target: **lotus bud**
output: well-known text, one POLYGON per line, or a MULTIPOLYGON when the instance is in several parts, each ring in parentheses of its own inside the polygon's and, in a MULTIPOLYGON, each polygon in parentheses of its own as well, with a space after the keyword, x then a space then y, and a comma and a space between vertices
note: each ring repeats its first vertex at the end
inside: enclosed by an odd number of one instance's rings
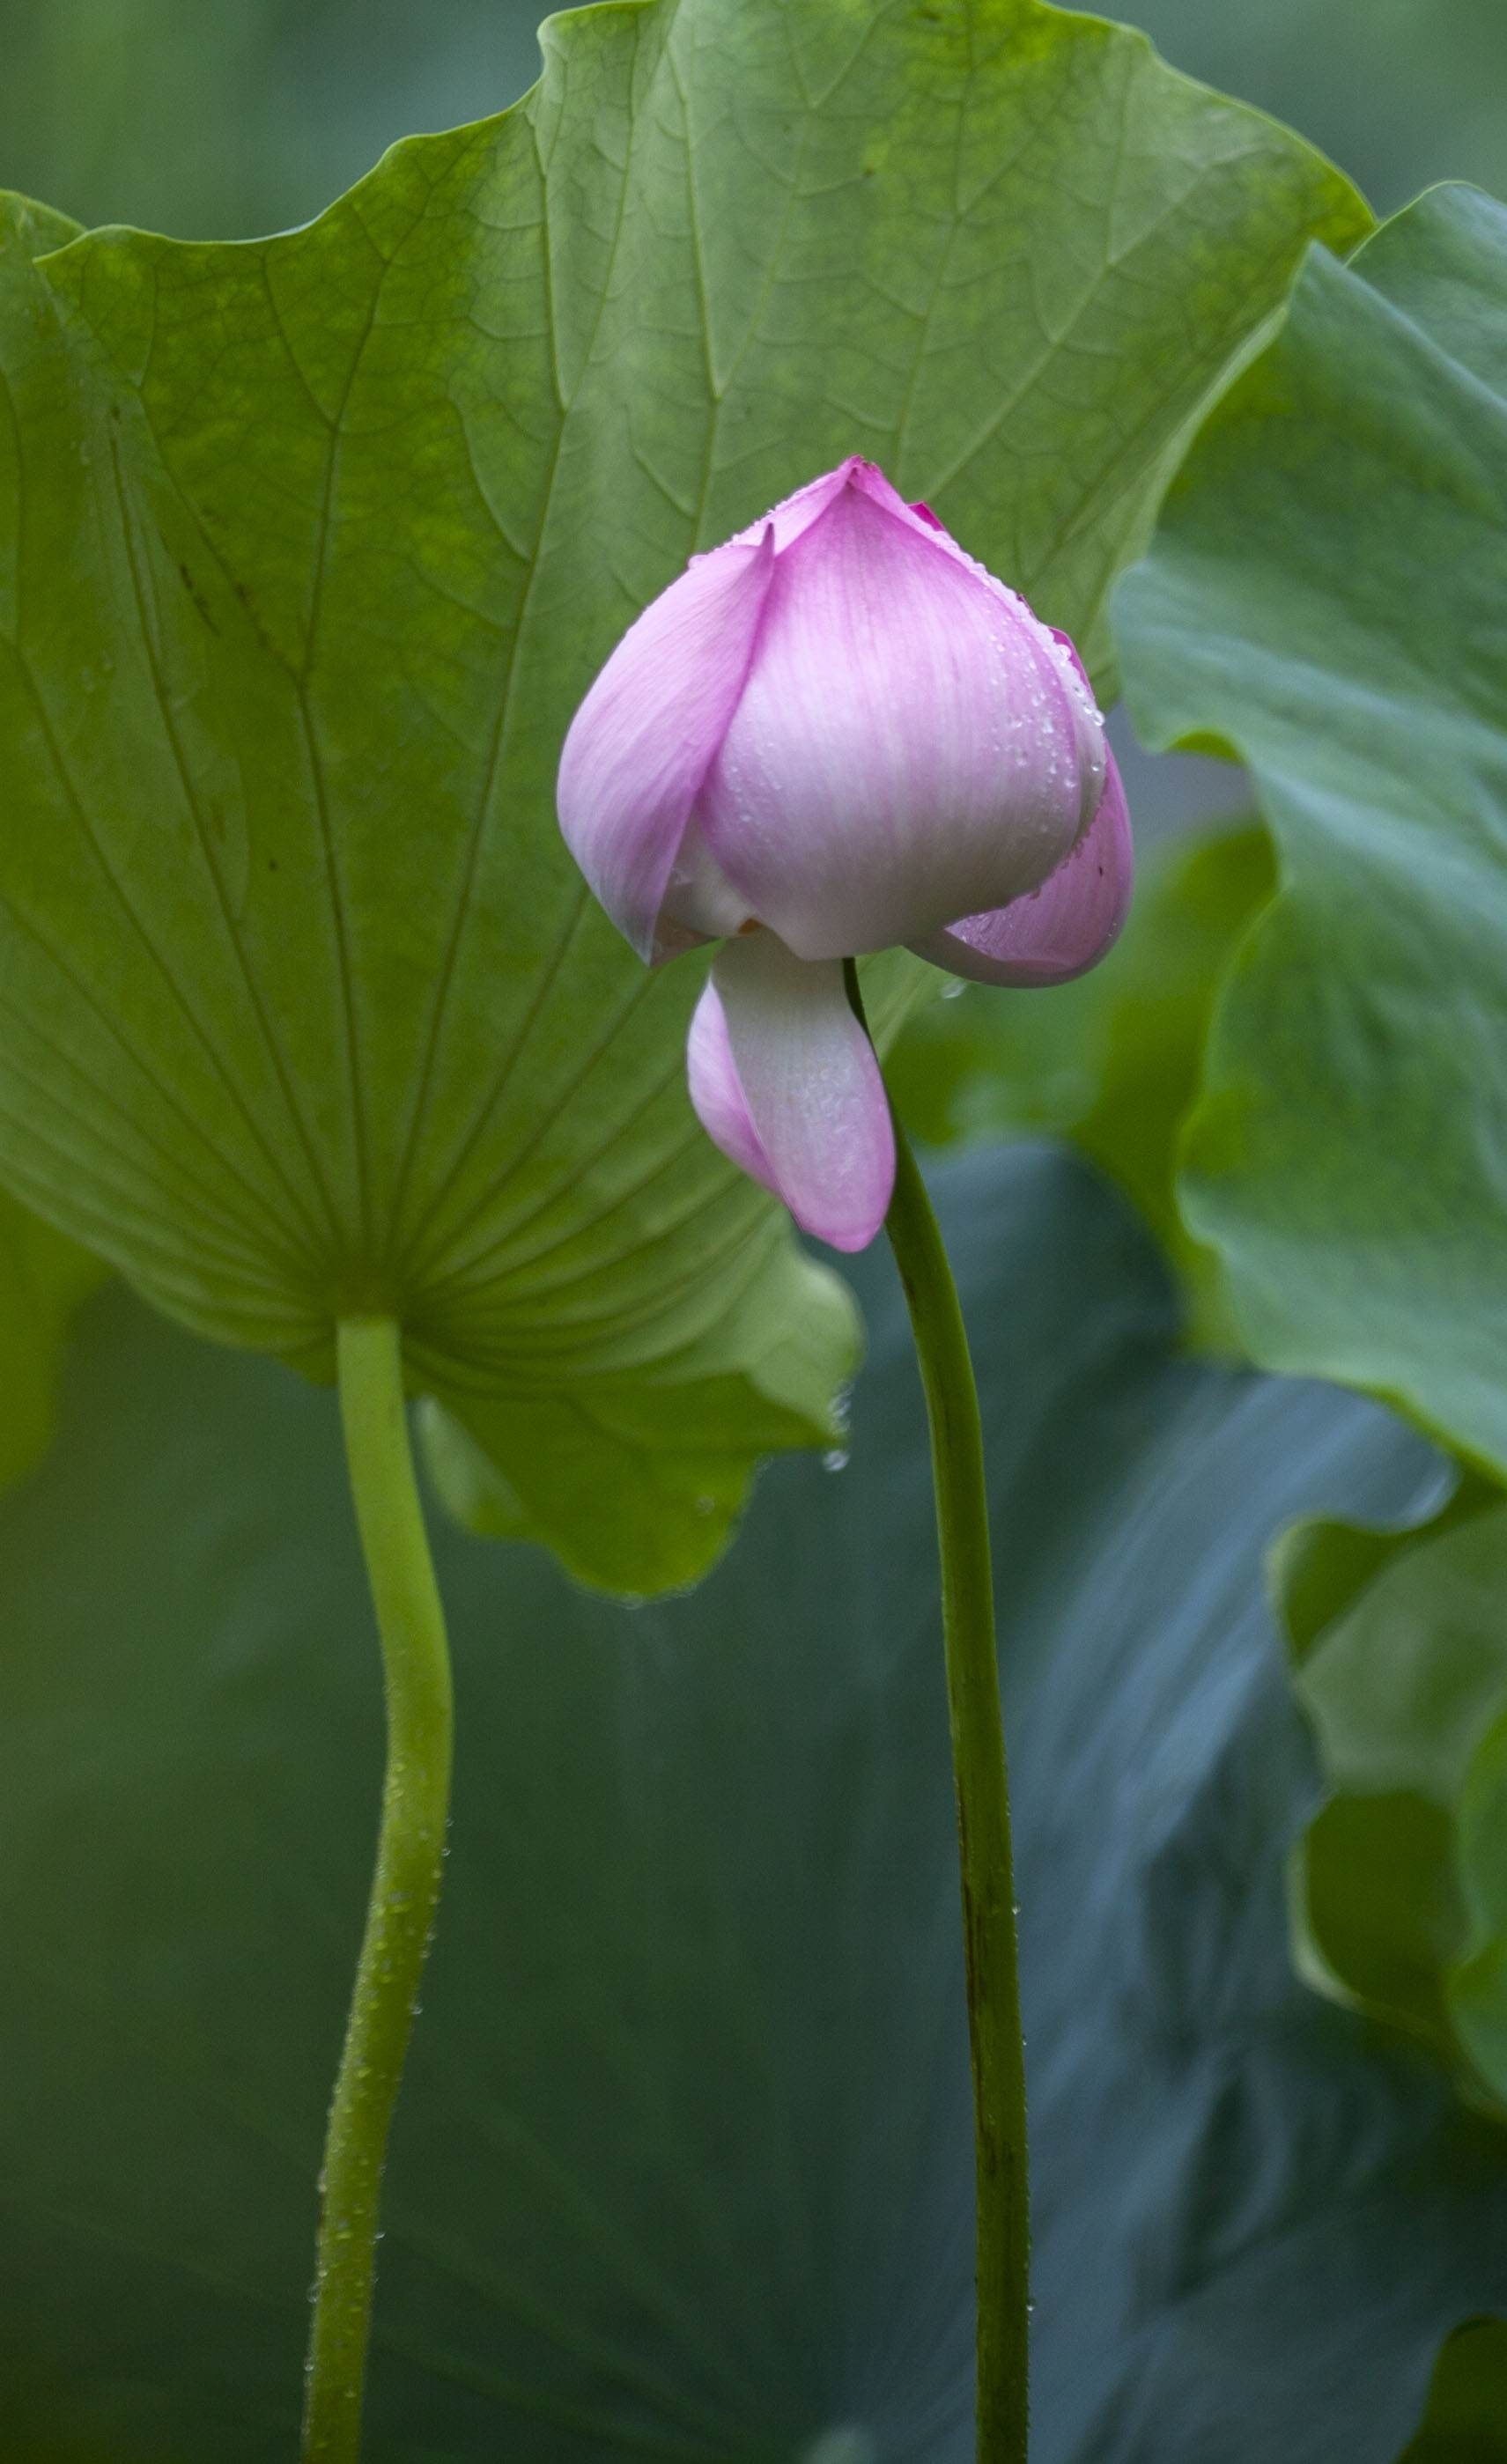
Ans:
POLYGON ((586 696, 565 741, 557 793, 563 833, 599 901, 651 965, 702 941, 721 941, 689 1033, 691 1100, 710 1135, 732 1160, 781 1197, 802 1227, 842 1250, 865 1247, 884 1221, 895 1169, 888 1102, 872 1048, 845 996, 843 959, 902 944, 955 975, 1000 986, 1058 984, 1093 966, 1116 939, 1129 902, 1132 848, 1124 796, 1090 686, 1072 645, 960 547, 926 506, 906 504, 874 465, 852 458, 690 566, 632 624, 586 696))

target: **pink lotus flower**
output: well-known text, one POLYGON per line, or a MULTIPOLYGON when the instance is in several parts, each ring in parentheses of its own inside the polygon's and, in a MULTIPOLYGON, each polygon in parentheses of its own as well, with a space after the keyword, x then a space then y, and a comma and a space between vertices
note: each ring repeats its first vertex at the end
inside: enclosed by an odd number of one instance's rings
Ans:
POLYGON ((874 465, 853 458, 688 568, 632 625, 589 690, 565 741, 557 793, 563 833, 599 900, 643 958, 654 964, 700 941, 722 939, 688 1039, 689 1091, 703 1125, 726 1155, 783 1199, 801 1226, 842 1250, 865 1247, 883 1221, 894 1177, 894 1135, 878 1064, 844 993, 843 959, 902 943, 955 975, 996 985, 1059 984, 1092 966, 1113 943, 1128 908, 1132 849, 1123 790, 1075 650, 961 548, 925 506, 905 504, 874 465))

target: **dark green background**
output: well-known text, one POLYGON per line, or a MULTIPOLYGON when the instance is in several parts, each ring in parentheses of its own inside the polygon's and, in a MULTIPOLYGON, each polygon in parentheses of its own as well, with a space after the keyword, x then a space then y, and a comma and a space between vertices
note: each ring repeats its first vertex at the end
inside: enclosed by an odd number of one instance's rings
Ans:
MULTIPOLYGON (((698 1592, 633 1612, 574 1591, 542 1552, 436 1533, 460 1705, 455 1819, 445 1907, 393 2145, 376 2325, 369 2464, 964 2464, 970 2452, 971 2152, 956 1879, 920 1396, 892 1266, 881 1247, 855 1262, 873 1341, 840 1477, 809 1455, 768 1468, 740 1545, 698 1592)), ((1440 2335, 1507 2295, 1507 2189, 1497 2134, 1458 2108, 1444 2075, 1304 1991, 1288 1960, 1283 1865, 1315 1779, 1260 1577, 1270 1533, 1305 1510, 1379 1519, 1429 1510, 1445 1477, 1424 1443, 1361 1397, 1182 1359, 1164 1269, 1119 1199, 1070 1158, 1023 1147, 963 1157, 936 1184, 980 1359, 1008 1656, 1035 2199, 1034 2464, 1392 2464, 1418 2417, 1440 2335)), ((344 1494, 333 1399, 265 1361, 192 1341, 115 1289, 94 1303, 76 1345, 58 1445, 29 1489, 0 1503, 0 2464, 282 2464, 294 2438, 318 2138, 363 1899, 381 1727, 368 1615, 344 1494)))

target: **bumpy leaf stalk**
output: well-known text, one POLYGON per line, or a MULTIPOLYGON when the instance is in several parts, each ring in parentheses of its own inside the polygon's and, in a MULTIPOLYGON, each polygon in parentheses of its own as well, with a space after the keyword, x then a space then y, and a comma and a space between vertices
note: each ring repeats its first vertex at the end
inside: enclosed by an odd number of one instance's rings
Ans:
POLYGON ((387 1700, 388 1751, 377 1859, 351 2008, 326 2135, 302 2447, 304 2464, 354 2464, 358 2457, 384 2159, 439 1893, 448 1813, 452 1758, 452 1687, 445 1624, 414 1476, 405 1406, 399 1329, 390 1318, 344 1320, 338 1331, 339 1380, 347 1462, 382 1647, 387 1700))
MULTIPOLYGON (((1020 2012, 1010 1821, 997 1658, 982 1425, 965 1328, 940 1227, 901 1124, 894 1118, 898 1168, 886 1226, 908 1306, 928 1413, 941 1566, 944 1654, 958 1818, 975 2126, 977 2227, 977 2464, 1027 2464, 1030 2238, 1026 2090, 1020 2012)), ((850 1001, 864 1022, 855 965, 846 967, 850 1001)))

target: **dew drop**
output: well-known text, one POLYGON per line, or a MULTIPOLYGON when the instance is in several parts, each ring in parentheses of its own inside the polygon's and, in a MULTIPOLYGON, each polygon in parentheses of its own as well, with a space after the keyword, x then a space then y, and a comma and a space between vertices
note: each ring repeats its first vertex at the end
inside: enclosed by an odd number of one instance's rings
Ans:
POLYGON ((830 1473, 837 1473, 846 1468, 850 1461, 850 1452, 845 1448, 835 1447, 826 1451, 822 1458, 823 1468, 830 1473))

